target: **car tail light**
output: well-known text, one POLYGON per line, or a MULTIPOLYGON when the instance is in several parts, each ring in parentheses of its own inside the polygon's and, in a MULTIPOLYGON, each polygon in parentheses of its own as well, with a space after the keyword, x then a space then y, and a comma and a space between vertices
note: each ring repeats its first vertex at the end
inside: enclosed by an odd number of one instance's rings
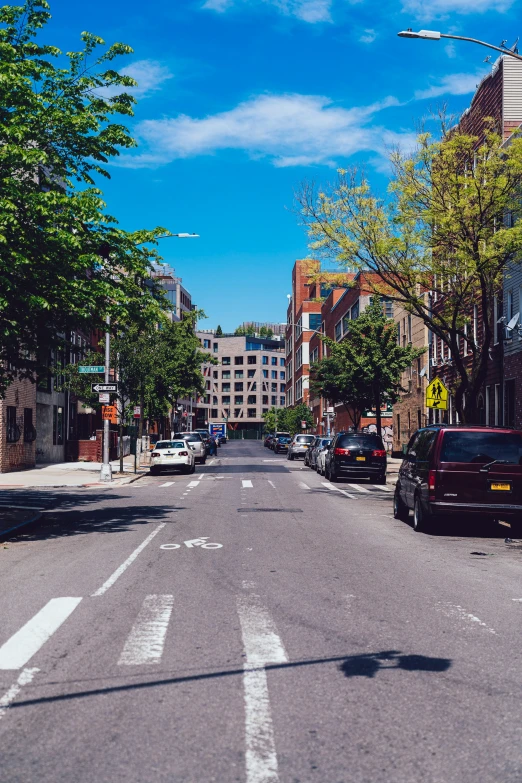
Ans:
POLYGON ((385 457, 386 455, 386 451, 384 450, 375 450, 372 452, 372 456, 375 457, 385 457))
POLYGON ((178 451, 178 456, 188 456, 188 452, 186 451, 180 451, 179 453, 178 451))
POLYGON ((435 499, 436 481, 436 470, 430 470, 428 474, 428 485, 430 501, 435 499))
POLYGON ((158 457, 160 456, 160 452, 154 451, 156 452, 152 452, 151 456, 154 457, 158 457))
POLYGON ((349 456, 351 453, 349 449, 346 449, 337 447, 336 449, 335 447, 334 454, 336 455, 340 455, 349 456))

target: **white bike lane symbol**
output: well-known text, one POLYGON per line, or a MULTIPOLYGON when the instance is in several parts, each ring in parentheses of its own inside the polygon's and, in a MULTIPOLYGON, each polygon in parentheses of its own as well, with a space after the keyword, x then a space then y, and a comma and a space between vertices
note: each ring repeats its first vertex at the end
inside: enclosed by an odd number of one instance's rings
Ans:
MULTIPOLYGON (((223 547, 223 545, 219 543, 213 542, 209 542, 208 539, 210 537, 200 537, 200 538, 184 541, 183 544, 188 548, 193 548, 198 547, 202 549, 218 549, 223 547)), ((166 550, 175 550, 181 548, 181 544, 170 543, 172 544, 164 544, 160 546, 161 549, 166 550)))

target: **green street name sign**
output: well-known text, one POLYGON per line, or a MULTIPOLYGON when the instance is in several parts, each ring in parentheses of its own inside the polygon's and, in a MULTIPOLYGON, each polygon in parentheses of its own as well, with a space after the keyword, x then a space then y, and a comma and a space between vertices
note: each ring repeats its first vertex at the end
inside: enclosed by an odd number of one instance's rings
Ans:
POLYGON ((78 370, 80 374, 91 373, 103 373, 105 369, 103 365, 95 365, 91 366, 78 366, 78 370))

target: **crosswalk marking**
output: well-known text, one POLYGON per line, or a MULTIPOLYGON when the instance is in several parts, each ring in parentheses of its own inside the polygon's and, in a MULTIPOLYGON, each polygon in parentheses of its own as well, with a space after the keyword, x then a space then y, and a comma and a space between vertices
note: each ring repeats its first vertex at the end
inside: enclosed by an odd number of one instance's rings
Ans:
POLYGON ((246 760, 246 775, 247 783, 278 783, 278 765, 269 697, 267 675, 264 667, 268 664, 285 663, 289 660, 272 618, 260 603, 258 595, 247 593, 238 598, 238 610, 246 659, 243 678, 245 707, 246 760))
POLYGON ((168 487, 173 485, 175 483, 173 482, 168 482, 161 484, 158 486, 163 487, 168 487))
POLYGON ((199 485, 200 481, 201 480, 192 480, 187 486, 190 488, 196 487, 199 485))
POLYGON ((351 488, 363 493, 368 493, 371 491, 370 490, 357 484, 348 484, 351 488))
POLYGON ((380 489, 387 492, 392 492, 394 491, 393 488, 386 485, 380 485, 379 488, 380 489))
POLYGON ((36 653, 69 616, 83 598, 72 597, 52 598, 42 609, 0 647, 0 670, 14 670, 22 668, 36 653))
POLYGON ((299 482, 299 487, 303 489, 309 490, 310 488, 307 484, 303 482, 299 482))
POLYGON ((144 600, 137 618, 126 641, 117 665, 135 665, 159 663, 162 656, 168 625, 172 611, 174 600, 173 595, 148 595, 144 600))
POLYGON ((336 487, 332 484, 329 482, 321 482, 323 486, 330 490, 337 490, 337 487, 336 487))
POLYGON ((252 488, 253 486, 252 481, 250 480, 242 480, 242 487, 245 488, 252 488))
POLYGON ((22 687, 31 683, 35 675, 40 670, 37 668, 25 668, 19 676, 15 684, 11 686, 7 692, 0 698, 0 719, 4 716, 12 702, 19 694, 22 687))

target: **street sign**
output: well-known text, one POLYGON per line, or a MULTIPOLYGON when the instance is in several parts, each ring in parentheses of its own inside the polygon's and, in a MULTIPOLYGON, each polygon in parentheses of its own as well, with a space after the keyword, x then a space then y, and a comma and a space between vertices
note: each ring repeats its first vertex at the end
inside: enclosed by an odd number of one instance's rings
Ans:
POLYGON ((78 370, 80 374, 91 373, 102 373, 106 370, 103 365, 94 365, 90 366, 78 366, 78 370))
POLYGON ((133 417, 136 418, 141 418, 141 407, 139 406, 134 406, 134 410, 133 417))
POLYGON ((109 392, 118 392, 118 383, 96 383, 91 385, 91 389, 92 393, 109 392))
POLYGON ((107 404, 110 403, 110 394, 105 392, 99 394, 99 403, 107 404))
POLYGON ((306 429, 307 427, 307 422, 304 420, 302 420, 301 423, 301 427, 302 429, 306 429))
POLYGON ((436 377, 428 386, 426 390, 426 407, 435 408, 441 410, 447 410, 448 406, 449 391, 448 390, 440 378, 436 377))
POLYGON ((102 406, 102 418, 104 421, 107 420, 114 424, 118 423, 117 422, 117 410, 116 406, 102 406))

